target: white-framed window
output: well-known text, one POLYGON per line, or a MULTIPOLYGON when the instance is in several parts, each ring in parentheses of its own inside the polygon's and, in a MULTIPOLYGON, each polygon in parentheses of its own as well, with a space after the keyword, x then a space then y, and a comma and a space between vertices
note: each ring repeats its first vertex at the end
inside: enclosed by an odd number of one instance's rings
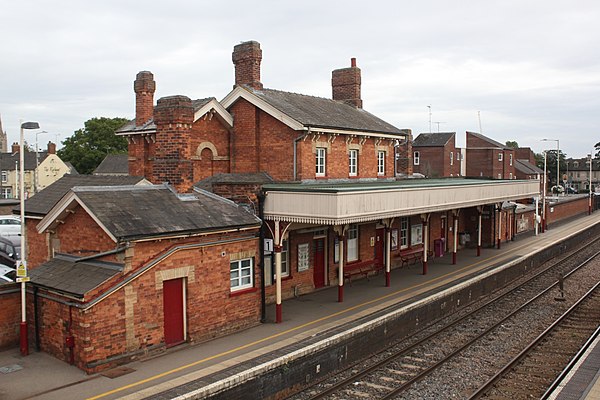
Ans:
POLYGON ((2 190, 2 198, 7 199, 13 198, 12 197, 12 189, 9 187, 3 187, 2 190))
POLYGON ((498 161, 501 161, 499 162, 503 161, 503 153, 498 153, 498 161))
POLYGON ((408 247, 408 234, 409 222, 408 217, 401 217, 400 222, 400 249, 404 249, 408 247))
POLYGON ((384 175, 385 173, 385 152, 383 151, 378 151, 377 156, 378 169, 377 171, 378 175, 384 175))
POLYGON ((349 156, 349 176, 357 176, 358 164, 358 150, 354 149, 350 149, 348 154, 349 156))
POLYGON ((414 165, 419 165, 420 163, 420 153, 419 151, 415 151, 413 154, 413 161, 414 165))
POLYGON ((250 288, 252 288, 254 284, 253 273, 253 258, 248 258, 244 259, 230 262, 230 290, 235 291, 250 288))
POLYGON ((4 170, 2 170, 1 175, 1 179, 2 183, 6 183, 8 180, 8 171, 4 170))
POLYGON ((347 234, 347 260, 349 262, 358 260, 358 242, 359 234, 358 225, 354 224, 349 227, 347 234))
POLYGON ((450 165, 452 166, 454 162, 454 153, 452 152, 450 152, 450 165))
POLYGON ((513 153, 509 154, 509 163, 511 167, 513 164, 513 154, 511 154, 513 153))
POLYGON ((288 240, 284 240, 282 244, 281 259, 281 265, 282 277, 285 277, 289 276, 290 272, 289 263, 289 242, 288 240))
POLYGON ((326 168, 326 148, 318 147, 320 148, 316 148, 316 176, 325 176, 326 168))

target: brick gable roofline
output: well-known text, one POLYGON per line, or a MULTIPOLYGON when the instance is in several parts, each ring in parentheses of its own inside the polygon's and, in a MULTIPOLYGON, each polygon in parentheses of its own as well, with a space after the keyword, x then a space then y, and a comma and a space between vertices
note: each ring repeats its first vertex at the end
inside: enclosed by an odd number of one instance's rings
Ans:
MULTIPOLYGON (((311 124, 304 124, 293 117, 285 113, 254 93, 247 87, 240 85, 235 87, 220 103, 227 109, 228 109, 240 99, 243 99, 265 112, 294 130, 299 131, 308 131, 312 130, 325 133, 338 133, 363 136, 377 136, 398 139, 406 136, 405 132, 390 125, 391 129, 384 130, 337 127, 332 125, 328 126, 311 124)), ((322 101, 335 102, 334 100, 304 95, 295 94, 287 92, 276 91, 271 89, 265 89, 264 92, 275 92, 303 97, 317 101, 322 101)), ((344 106, 355 110, 357 109, 344 103, 340 102, 339 106, 344 106)), ((361 112, 378 119, 378 118, 363 110, 355 112, 361 112)))
POLYGON ((496 148, 504 150, 514 150, 498 142, 479 133, 468 131, 466 133, 467 135, 471 135, 475 137, 485 141, 491 145, 488 147, 471 147, 467 146, 467 148, 475 149, 476 148, 496 148))
MULTIPOLYGON (((233 116, 213 97, 202 99, 191 101, 194 109, 194 118, 193 122, 195 122, 206 116, 210 118, 214 115, 225 125, 229 128, 233 127, 233 116)), ((135 120, 130 121, 115 131, 115 134, 122 136, 136 134, 152 134, 156 133, 156 126, 153 117, 144 124, 140 126, 135 126, 135 120)))

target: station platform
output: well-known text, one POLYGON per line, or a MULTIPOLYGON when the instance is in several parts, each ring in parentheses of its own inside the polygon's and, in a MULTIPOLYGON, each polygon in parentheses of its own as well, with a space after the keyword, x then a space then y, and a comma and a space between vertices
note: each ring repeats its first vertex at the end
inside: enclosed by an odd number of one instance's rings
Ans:
MULTIPOLYGON (((392 270, 390 287, 385 287, 385 278, 383 274, 345 284, 344 303, 337 303, 337 287, 333 286, 283 302, 283 323, 275 324, 275 306, 268 306, 267 322, 246 330, 204 343, 180 345, 156 356, 133 362, 105 373, 89 376, 76 368, 43 353, 34 351, 27 357, 20 356, 18 348, 0 352, 0 400, 9 399, 118 399, 171 398, 162 394, 174 388, 200 382, 209 375, 218 374, 223 382, 239 379, 244 375, 232 376, 231 367, 235 366, 234 372, 243 370, 245 365, 252 369, 283 357, 282 350, 293 344, 301 352, 304 344, 321 333, 366 319, 373 314, 384 312, 389 307, 427 298, 457 282, 492 266, 501 266, 525 257, 600 223, 600 211, 589 216, 585 215, 560 224, 551 225, 546 232, 537 236, 530 234, 519 236, 512 242, 502 242, 501 249, 483 248, 479 258, 475 249, 463 249, 458 252, 457 264, 452 265, 452 253, 429 261, 428 275, 422 275, 421 263, 392 270)), ((211 385, 219 385, 212 380, 211 385)))

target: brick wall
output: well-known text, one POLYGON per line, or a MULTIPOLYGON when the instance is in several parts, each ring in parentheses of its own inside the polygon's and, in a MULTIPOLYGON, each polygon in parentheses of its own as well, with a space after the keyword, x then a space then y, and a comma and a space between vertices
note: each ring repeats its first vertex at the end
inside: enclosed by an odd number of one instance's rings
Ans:
POLYGON ((573 198, 569 200, 559 203, 547 206, 546 215, 546 222, 548 226, 559 221, 579 215, 586 214, 588 213, 589 201, 588 197, 581 197, 579 198, 573 198))
POLYGON ((0 318, 0 349, 16 346, 19 344, 20 314, 21 305, 19 284, 3 284, 0 288, 0 318))
POLYGON ((229 155, 230 146, 229 133, 228 129, 215 117, 210 114, 206 114, 205 118, 201 118, 193 124, 190 139, 190 151, 193 162, 193 182, 197 182, 201 180, 219 173, 228 173, 230 160, 229 155))
MULTIPOLYGON (((56 239, 53 244, 56 252, 66 253, 78 256, 87 256, 115 249, 117 245, 98 225, 82 207, 78 206, 73 209, 73 212, 64 222, 56 227, 56 239)), ((48 254, 49 259, 52 254, 48 254)))

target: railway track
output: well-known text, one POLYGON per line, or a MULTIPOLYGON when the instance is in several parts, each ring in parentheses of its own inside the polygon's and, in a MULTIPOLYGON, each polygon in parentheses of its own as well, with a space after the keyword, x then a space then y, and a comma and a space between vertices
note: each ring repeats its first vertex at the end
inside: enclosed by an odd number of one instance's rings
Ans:
POLYGON ((472 395, 469 399, 529 398, 542 398, 547 389, 564 368, 580 349, 596 331, 600 322, 600 283, 598 283, 584 295, 549 327, 508 363, 472 395))
POLYGON ((395 398, 466 398, 491 377, 500 366, 494 365, 500 360, 515 356, 522 344, 534 330, 529 324, 527 315, 533 315, 544 324, 564 308, 568 308, 567 302, 554 301, 558 276, 564 276, 564 284, 571 290, 598 276, 600 269, 597 249, 600 242, 596 241, 576 253, 539 270, 536 274, 499 294, 485 303, 465 309, 464 314, 449 322, 445 320, 431 326, 428 332, 408 346, 401 342, 365 361, 340 372, 330 380, 321 382, 291 398, 300 400, 370 398, 388 399, 395 398), (498 343, 504 344, 497 359, 486 360, 478 356, 487 348, 498 343), (518 329, 526 323, 527 329, 518 329), (587 260, 579 260, 587 254, 587 260))

